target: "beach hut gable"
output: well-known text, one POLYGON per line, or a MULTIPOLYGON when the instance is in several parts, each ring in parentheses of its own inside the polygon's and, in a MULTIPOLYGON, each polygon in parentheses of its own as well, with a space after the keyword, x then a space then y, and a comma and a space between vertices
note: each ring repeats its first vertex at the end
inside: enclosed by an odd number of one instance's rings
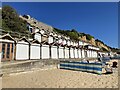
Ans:
POLYGON ((3 41, 9 42, 13 42, 17 41, 13 38, 12 38, 10 34, 6 34, 0 37, 0 41, 5 42, 3 41))
POLYGON ((24 37, 20 39, 17 41, 17 43, 22 44, 30 44, 30 42, 24 37))
POLYGON ((31 44, 39 44, 41 43, 37 40, 33 40, 32 42, 31 40, 31 44))

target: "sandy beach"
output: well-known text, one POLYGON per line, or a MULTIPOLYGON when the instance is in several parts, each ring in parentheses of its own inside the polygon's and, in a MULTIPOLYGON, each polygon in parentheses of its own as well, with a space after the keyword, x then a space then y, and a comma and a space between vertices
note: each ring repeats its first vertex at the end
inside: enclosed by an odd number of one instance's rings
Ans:
POLYGON ((41 70, 37 70, 21 73, 16 73, 5 76, 3 76, 2 81, 2 88, 118 88, 118 74, 117 70, 112 74, 104 75, 106 74, 100 75, 84 72, 78 71, 66 70, 54 68, 55 69, 41 70))

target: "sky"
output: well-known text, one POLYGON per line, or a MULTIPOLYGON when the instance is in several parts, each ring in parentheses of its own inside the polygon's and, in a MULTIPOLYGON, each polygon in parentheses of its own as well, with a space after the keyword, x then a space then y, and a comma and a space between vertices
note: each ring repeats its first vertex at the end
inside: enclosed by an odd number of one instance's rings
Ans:
POLYGON ((9 5, 16 9, 18 13, 22 15, 27 14, 31 15, 33 18, 37 19, 37 20, 52 26, 63 30, 69 30, 74 29, 78 31, 79 32, 83 32, 87 34, 90 34, 96 38, 94 39, 98 39, 102 41, 106 44, 112 47, 118 47, 118 3, 116 2, 5 2, 1 4, 4 5, 9 5))

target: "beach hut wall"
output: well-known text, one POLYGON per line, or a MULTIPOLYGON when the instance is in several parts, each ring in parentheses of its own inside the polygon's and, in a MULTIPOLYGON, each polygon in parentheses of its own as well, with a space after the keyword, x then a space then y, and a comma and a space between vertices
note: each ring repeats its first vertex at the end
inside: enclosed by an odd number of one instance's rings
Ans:
POLYGON ((49 59, 50 57, 50 50, 49 45, 42 45, 41 48, 41 58, 44 59, 49 59))
POLYGON ((58 59, 58 47, 56 46, 51 46, 51 58, 54 59, 58 59))
POLYGON ((64 47, 60 46, 59 45, 58 51, 59 49, 59 58, 62 59, 64 58, 64 47))
POLYGON ((26 60, 30 59, 30 49, 29 45, 30 47, 30 42, 24 37, 22 38, 17 41, 16 48, 16 60, 26 60))
POLYGON ((89 51, 90 59, 92 56, 92 50, 89 51))
POLYGON ((67 47, 65 47, 65 58, 69 58, 69 48, 67 47))
POLYGON ((89 50, 87 50, 87 54, 88 58, 90 57, 89 54, 89 50))
POLYGON ((35 33, 34 38, 34 39, 39 41, 40 43, 41 41, 42 36, 41 33, 37 32, 39 33, 35 33))
POLYGON ((77 48, 74 49, 75 57, 76 58, 78 58, 78 52, 77 48))
POLYGON ((70 58, 74 58, 75 57, 74 54, 74 48, 71 47, 70 50, 70 58))
POLYGON ((82 49, 82 58, 85 58, 85 51, 86 50, 82 49))
POLYGON ((40 42, 36 40, 32 41, 32 42, 30 46, 30 59, 40 59, 40 49, 41 45, 40 47, 40 42))
POLYGON ((48 44, 53 43, 54 39, 52 35, 51 34, 48 38, 48 43, 50 43, 48 44))
POLYGON ((68 40, 67 43, 68 46, 70 46, 70 40, 68 40))
POLYGON ((82 58, 81 55, 81 49, 78 49, 78 58, 82 58))

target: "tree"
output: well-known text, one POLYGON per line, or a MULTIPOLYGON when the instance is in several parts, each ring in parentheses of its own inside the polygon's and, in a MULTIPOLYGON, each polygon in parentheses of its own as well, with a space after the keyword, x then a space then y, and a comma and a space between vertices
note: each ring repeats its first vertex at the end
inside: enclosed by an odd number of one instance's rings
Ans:
POLYGON ((86 39, 88 40, 92 40, 90 39, 95 38, 89 34, 86 34, 86 39))
POLYGON ((27 22, 26 22, 20 18, 18 14, 15 9, 14 9, 11 7, 7 5, 6 5, 2 7, 2 20, 3 24, 2 22, 2 28, 5 30, 9 31, 13 31, 14 33, 14 31, 22 33, 28 32, 27 27, 27 22))

